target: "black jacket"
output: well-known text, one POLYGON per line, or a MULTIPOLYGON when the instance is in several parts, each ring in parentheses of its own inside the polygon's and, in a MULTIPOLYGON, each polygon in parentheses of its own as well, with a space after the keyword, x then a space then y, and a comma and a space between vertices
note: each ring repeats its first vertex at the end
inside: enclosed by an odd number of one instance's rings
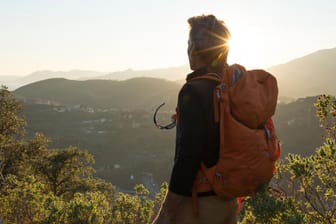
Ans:
POLYGON ((202 162, 208 167, 215 165, 218 159, 219 147, 219 124, 214 122, 214 117, 213 92, 214 88, 218 83, 214 81, 202 79, 199 79, 188 81, 193 78, 204 75, 207 73, 205 69, 199 69, 187 76, 187 82, 182 88, 179 93, 178 100, 178 119, 176 131, 176 138, 175 159, 170 181, 169 190, 177 194, 187 196, 191 196, 192 188, 194 180, 202 162))

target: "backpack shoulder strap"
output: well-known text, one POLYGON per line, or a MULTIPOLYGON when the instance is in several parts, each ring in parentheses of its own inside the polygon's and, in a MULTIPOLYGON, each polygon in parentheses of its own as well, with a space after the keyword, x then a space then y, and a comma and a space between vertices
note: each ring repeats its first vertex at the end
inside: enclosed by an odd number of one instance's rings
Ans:
POLYGON ((225 68, 225 74, 226 75, 222 76, 216 73, 208 73, 204 75, 195 77, 189 80, 188 82, 193 80, 202 79, 212 80, 217 82, 220 83, 222 82, 227 84, 230 86, 234 85, 240 78, 245 71, 246 73, 246 68, 238 64, 234 64, 225 68))
POLYGON ((221 76, 216 73, 208 73, 206 74, 201 76, 195 77, 190 80, 189 81, 189 82, 193 80, 203 79, 215 81, 219 83, 221 82, 222 78, 221 76))

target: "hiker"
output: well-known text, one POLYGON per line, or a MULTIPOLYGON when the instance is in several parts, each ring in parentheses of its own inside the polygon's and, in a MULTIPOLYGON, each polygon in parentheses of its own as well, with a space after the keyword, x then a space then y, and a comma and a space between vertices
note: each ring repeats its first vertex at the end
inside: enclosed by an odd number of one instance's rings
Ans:
POLYGON ((229 50, 228 42, 230 37, 230 33, 224 22, 218 19, 213 15, 203 15, 189 18, 188 21, 190 28, 187 53, 188 53, 190 68, 194 71, 186 76, 187 82, 180 91, 178 98, 178 107, 177 105, 178 117, 176 135, 176 140, 175 159, 169 185, 169 189, 158 215, 154 221, 154 224, 220 224, 233 224, 237 222, 237 202, 236 198, 226 199, 220 198, 211 190, 197 194, 197 203, 199 214, 195 216, 195 211, 192 196, 192 191, 195 179, 202 162, 208 167, 215 165, 218 159, 219 147, 219 124, 214 121, 214 112, 213 91, 218 83, 214 81, 197 79, 190 81, 192 79, 210 73, 214 73, 220 76, 224 76, 224 70, 227 66, 227 58, 229 50))
MULTIPOLYGON (((189 18, 190 29, 188 45, 189 64, 193 72, 187 76, 186 81, 179 94, 176 117, 177 125, 175 159, 170 181, 168 192, 154 224, 197 224, 232 224, 237 223, 238 206, 237 198, 248 196, 255 196, 257 192, 266 189, 276 169, 275 162, 280 156, 280 148, 272 118, 276 109, 278 93, 277 78, 262 69, 248 70, 239 64, 227 65, 227 58, 229 50, 228 42, 230 34, 223 21, 217 19, 212 14, 189 18)), ((166 126, 157 125, 154 114, 154 123, 161 129, 170 129, 174 123, 166 126)))

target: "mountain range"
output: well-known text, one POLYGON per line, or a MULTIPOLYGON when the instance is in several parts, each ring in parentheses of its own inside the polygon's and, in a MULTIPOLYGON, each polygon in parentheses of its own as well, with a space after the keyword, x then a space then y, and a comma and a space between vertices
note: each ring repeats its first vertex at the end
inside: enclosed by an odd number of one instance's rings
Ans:
POLYGON ((284 96, 297 98, 302 97, 318 95, 324 93, 334 95, 336 95, 336 90, 335 86, 336 80, 336 47, 331 49, 324 49, 291 61, 285 64, 279 65, 266 69, 276 76, 279 84, 279 95, 284 96))
POLYGON ((82 70, 60 71, 54 71, 45 70, 41 71, 37 71, 25 76, 0 76, 0 84, 7 86, 10 90, 14 90, 22 86, 33 83, 37 81, 39 81, 54 78, 65 78, 73 80, 84 80, 89 79, 93 77, 98 77, 103 75, 106 74, 102 72, 90 71, 82 70))
POLYGON ((181 86, 175 82, 161 79, 141 77, 122 81, 108 80, 91 80, 83 81, 67 80, 62 78, 50 79, 37 82, 21 87, 14 92, 16 96, 27 101, 44 104, 63 105, 70 106, 79 104, 95 108, 108 109, 112 108, 121 109, 152 108, 164 102, 170 105, 170 109, 175 108, 177 96, 179 90, 181 86))
POLYGON ((186 65, 182 66, 174 67, 157 69, 149 70, 137 70, 127 69, 129 70, 115 72, 104 75, 105 76, 95 77, 98 79, 121 80, 124 80, 136 77, 149 77, 165 79, 173 81, 180 80, 184 80, 186 74, 190 72, 190 68, 186 65))
MULTIPOLYGON (((332 48, 318 51, 290 61, 284 64, 274 66, 264 69, 271 73, 277 78, 279 87, 279 93, 280 99, 284 99, 289 100, 302 97, 318 95, 322 93, 327 93, 332 95, 336 95, 336 89, 333 84, 336 83, 336 63, 334 63, 336 56, 336 48, 332 48)), ((94 83, 98 85, 100 79, 103 86, 108 87, 105 83, 108 80, 117 80, 121 81, 138 77, 146 77, 159 78, 173 81, 177 81, 180 85, 184 82, 186 74, 190 71, 187 65, 184 66, 149 70, 128 70, 109 73, 102 73, 91 71, 87 71, 75 70, 67 72, 62 72, 44 71, 36 72, 24 77, 15 78, 8 76, 0 76, 0 83, 8 86, 12 89, 17 89, 25 85, 26 93, 28 88, 36 88, 43 83, 29 85, 31 83, 52 78, 63 78, 75 80, 95 80, 94 83)), ((46 81, 48 85, 58 84, 60 80, 55 79, 46 81)), ((88 84, 83 81, 76 84, 78 86, 82 85, 85 86, 88 84)), ((43 96, 48 93, 39 92, 43 96)), ((68 83, 75 83, 69 80, 68 83)), ((64 80, 62 82, 66 83, 68 81, 64 80)), ((113 83, 109 81, 107 83, 113 83)), ((30 97, 28 93, 27 97, 30 97)))

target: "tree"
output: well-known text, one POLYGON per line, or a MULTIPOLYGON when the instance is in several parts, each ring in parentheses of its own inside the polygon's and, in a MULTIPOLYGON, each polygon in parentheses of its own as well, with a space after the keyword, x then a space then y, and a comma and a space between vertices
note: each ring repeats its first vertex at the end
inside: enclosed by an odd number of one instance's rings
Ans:
POLYGON ((4 170, 8 162, 8 158, 12 155, 12 149, 17 147, 18 143, 17 138, 24 134, 24 130, 25 122, 23 118, 18 115, 22 108, 21 104, 12 94, 5 86, 1 86, 0 91, 0 118, 1 116, 0 123, 0 186, 4 179, 4 170))
POLYGON ((14 96, 5 86, 1 86, 0 91, 0 114, 1 118, 0 123, 0 136, 4 136, 13 138, 13 137, 22 135, 24 132, 25 120, 17 114, 22 111, 22 105, 14 96))
POLYGON ((53 196, 53 195, 45 191, 44 186, 31 175, 27 176, 23 179, 19 179, 15 176, 11 175, 7 175, 6 180, 7 184, 3 188, 1 192, 0 203, 0 216, 6 224, 7 223, 27 224, 40 223, 43 221, 48 219, 49 214, 46 207, 44 205, 48 202, 57 200, 53 196))
POLYGON ((49 152, 48 147, 49 140, 41 133, 36 133, 34 137, 29 140, 23 139, 23 138, 10 145, 7 145, 6 159, 6 163, 3 169, 3 176, 10 175, 14 175, 18 177, 24 178, 28 174, 36 174, 34 164, 37 161, 39 161, 49 152))
POLYGON ((106 198, 105 195, 100 192, 92 192, 80 193, 76 192, 73 199, 69 201, 67 209, 68 210, 67 215, 67 219, 66 223, 79 224, 97 224, 110 223, 111 219, 111 206, 109 202, 106 198))
POLYGON ((30 224, 31 223, 45 224, 66 223, 107 223, 110 218, 114 189, 111 184, 99 179, 93 177, 94 170, 92 166, 94 162, 93 156, 87 152, 75 147, 70 147, 63 149, 48 149, 49 140, 42 133, 36 133, 32 139, 25 139, 24 133, 25 119, 19 115, 21 108, 21 104, 4 86, 0 90, 0 189, 0 218, 1 222, 8 223, 30 224))
POLYGON ((36 168, 43 178, 42 179, 45 183, 48 186, 55 196, 62 196, 68 193, 70 197, 79 189, 84 186, 84 179, 91 178, 94 171, 93 167, 94 159, 92 155, 75 147, 69 147, 65 149, 54 149, 50 150, 46 155, 39 160, 35 162, 36 168))
POLYGON ((297 208, 306 215, 307 222, 312 223, 336 223, 336 150, 336 100, 334 96, 321 95, 315 105, 317 109, 317 116, 319 117, 321 125, 326 131, 324 144, 312 156, 306 157, 302 157, 298 155, 288 155, 288 162, 285 166, 285 170, 289 170, 291 182, 289 181, 294 188, 295 192, 294 196, 297 202, 297 208))
POLYGON ((255 198, 247 197, 249 198, 244 199, 244 205, 242 210, 241 215, 242 224, 284 224, 282 223, 291 224, 299 224, 304 223, 304 215, 298 210, 296 208, 294 199, 291 197, 284 198, 280 198, 274 197, 271 193, 265 190, 256 194, 255 198))
POLYGON ((168 185, 166 182, 162 184, 160 191, 155 195, 155 199, 152 199, 149 194, 150 193, 142 184, 134 186, 135 194, 133 195, 127 194, 120 192, 113 202, 112 213, 113 218, 111 223, 120 224, 148 224, 154 217, 153 215, 156 213, 161 204, 168 189, 168 185))
POLYGON ((315 106, 317 109, 317 115, 320 121, 321 126, 325 129, 326 132, 325 139, 328 140, 335 142, 336 140, 336 98, 332 96, 328 95, 321 95, 318 99, 317 104, 316 102, 315 106))
POLYGON ((336 222, 336 147, 336 101, 335 97, 325 95, 321 95, 318 99, 315 105, 317 109, 317 116, 319 117, 321 125, 326 131, 324 144, 313 155, 306 157, 300 155, 290 154, 278 166, 278 171, 273 181, 281 194, 281 197, 274 197, 266 192, 261 193, 255 198, 249 198, 246 200, 245 207, 243 211, 243 223, 314 223, 318 224, 327 223, 331 224, 336 222))

